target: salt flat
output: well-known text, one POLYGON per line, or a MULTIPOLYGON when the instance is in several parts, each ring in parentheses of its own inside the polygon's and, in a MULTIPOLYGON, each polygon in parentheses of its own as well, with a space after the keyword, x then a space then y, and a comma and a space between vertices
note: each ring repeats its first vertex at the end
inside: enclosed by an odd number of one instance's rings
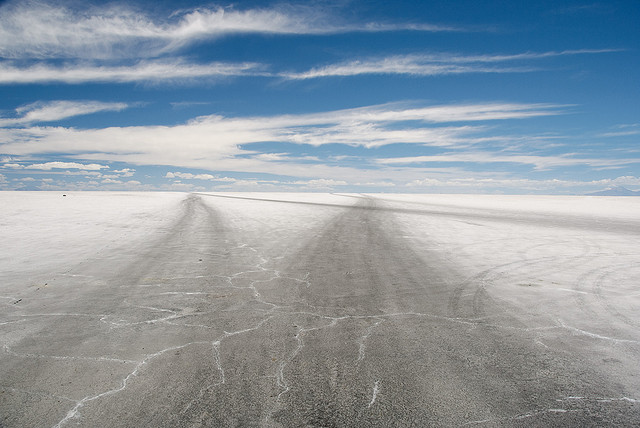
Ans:
POLYGON ((0 302, 4 308, 0 314, 0 426, 467 426, 630 426, 640 421, 640 383, 637 357, 640 352, 640 198, 434 195, 261 194, 99 193, 4 192, 0 194, 0 302))

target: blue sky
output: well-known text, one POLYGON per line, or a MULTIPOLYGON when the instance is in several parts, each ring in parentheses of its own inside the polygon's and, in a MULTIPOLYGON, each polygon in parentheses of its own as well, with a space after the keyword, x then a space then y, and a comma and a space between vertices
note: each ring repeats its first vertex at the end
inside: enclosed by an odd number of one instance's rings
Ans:
POLYGON ((334 191, 339 192, 579 194, 618 185, 640 190, 640 3, 636 1, 343 1, 305 2, 242 1, 233 3, 174 2, 62 2, 0 1, 0 190, 334 191))

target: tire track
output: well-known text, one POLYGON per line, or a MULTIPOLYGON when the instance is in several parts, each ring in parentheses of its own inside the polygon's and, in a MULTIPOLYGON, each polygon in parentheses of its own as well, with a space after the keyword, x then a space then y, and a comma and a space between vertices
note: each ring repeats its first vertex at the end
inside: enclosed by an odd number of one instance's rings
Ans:
MULTIPOLYGON (((418 255, 398 236, 390 210, 379 210, 376 199, 363 198, 357 206, 336 217, 295 258, 286 270, 299 273, 309 272, 309 287, 296 290, 298 299, 306 302, 318 317, 342 317, 336 322, 327 323, 320 328, 304 329, 304 346, 296 347, 282 373, 288 384, 271 419, 284 426, 369 426, 392 425, 451 426, 486 420, 498 425, 510 425, 517 415, 531 415, 531 419, 554 417, 558 425, 587 425, 596 420, 588 408, 563 412, 556 400, 561 396, 615 396, 625 393, 594 371, 586 370, 580 358, 540 347, 535 343, 538 331, 513 318, 501 302, 494 301, 485 289, 500 270, 536 266, 552 261, 553 256, 508 263, 487 270, 463 282, 454 267, 434 255, 418 255), (360 359, 360 345, 366 339, 366 355, 360 359), (489 323, 490 317, 500 317, 500 325, 489 323), (375 395, 373 400, 372 385, 378 385, 375 395), (470 298, 462 297, 470 290, 470 298), (367 323, 355 322, 367 318, 367 323)), ((599 409, 600 415, 607 415, 608 409, 599 409)))

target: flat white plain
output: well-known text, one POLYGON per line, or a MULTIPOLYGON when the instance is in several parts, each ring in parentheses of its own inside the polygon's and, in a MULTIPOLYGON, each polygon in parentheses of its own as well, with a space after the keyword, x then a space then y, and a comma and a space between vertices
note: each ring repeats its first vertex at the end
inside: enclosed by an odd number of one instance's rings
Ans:
MULTIPOLYGON (((508 317, 493 313, 487 321, 506 331, 510 328, 528 329, 534 333, 537 346, 563 352, 582 350, 580 357, 630 391, 629 397, 588 397, 592 399, 639 400, 640 396, 637 361, 640 339, 640 198, 619 197, 421 195, 375 194, 371 195, 267 193, 197 194, 240 243, 275 261, 290 256, 317 236, 328 222, 353 207, 374 208, 388 226, 386 232, 401 236, 420 258, 436 253, 464 278, 463 298, 472 298, 479 289, 501 304, 508 317)), ((0 295, 8 305, 20 297, 25 288, 40 284, 49 276, 62 274, 87 259, 125 253, 133 242, 138 246, 170 232, 172 224, 179 218, 187 193, 81 192, 63 194, 59 192, 0 192, 0 295)))

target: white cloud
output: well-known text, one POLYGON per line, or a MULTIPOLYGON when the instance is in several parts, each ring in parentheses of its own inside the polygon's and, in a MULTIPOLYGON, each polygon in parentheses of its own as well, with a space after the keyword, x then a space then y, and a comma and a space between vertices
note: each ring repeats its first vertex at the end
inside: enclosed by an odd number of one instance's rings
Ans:
POLYGON ((368 59, 335 64, 313 69, 299 73, 281 73, 282 77, 298 80, 335 76, 352 76, 366 74, 402 74, 418 76, 429 76, 471 73, 503 73, 528 72, 536 70, 529 67, 490 67, 478 65, 462 65, 455 63, 446 64, 430 62, 427 58, 418 56, 394 56, 380 59, 368 59))
POLYGON ((522 191, 552 191, 578 189, 599 189, 610 186, 640 186, 640 177, 630 176, 622 176, 617 178, 585 181, 555 179, 540 180, 524 178, 514 178, 508 177, 504 178, 494 177, 458 177, 446 179, 431 178, 417 179, 410 182, 406 183, 406 187, 429 188, 456 189, 463 188, 473 188, 482 190, 497 189, 495 188, 512 189, 522 191))
MULTIPOLYGON (((41 156, 50 153, 65 153, 67 157, 97 162, 88 166, 80 163, 54 162, 33 165, 28 168, 50 169, 55 168, 90 170, 98 171, 107 167, 98 163, 110 161, 144 165, 162 165, 218 171, 265 173, 304 178, 329 178, 351 182, 376 182, 401 177, 416 177, 427 168, 395 167, 402 162, 375 163, 375 159, 365 159, 356 167, 326 165, 317 159, 312 163, 281 153, 260 153, 252 150, 251 143, 276 142, 314 145, 339 144, 373 148, 391 144, 408 143, 437 147, 445 147, 450 150, 476 145, 477 133, 485 131, 484 125, 471 125, 472 122, 493 120, 518 119, 563 113, 563 107, 553 105, 496 103, 448 105, 416 107, 396 103, 343 110, 306 114, 231 118, 220 116, 203 116, 180 125, 115 127, 99 129, 80 129, 54 127, 0 128, 0 140, 4 141, 2 151, 8 156, 41 156), (462 122, 452 127, 448 122, 462 122), (379 172, 382 168, 386 171, 383 177, 379 172)), ((166 177, 218 181, 224 180, 209 174, 192 174, 188 172, 171 172, 166 177)), ((105 178, 118 179, 116 171, 105 178)), ((541 166, 544 157, 536 161, 541 166)))
POLYGON ((601 134, 598 136, 605 137, 616 137, 629 136, 640 135, 640 129, 636 130, 630 130, 613 132, 609 132, 601 134))
POLYGON ((605 179, 592 182, 594 184, 612 185, 629 186, 640 186, 640 177, 630 176, 621 176, 614 179, 605 179))
POLYGON ((215 176, 210 174, 196 174, 180 172, 167 172, 164 178, 171 178, 169 179, 177 178, 191 180, 215 180, 219 179, 215 176))
POLYGON ((417 186, 423 187, 440 186, 444 185, 448 182, 442 180, 431 178, 423 178, 425 179, 420 179, 414 180, 406 184, 408 187, 417 186))
MULTIPOLYGON (((640 162, 636 159, 593 159, 573 154, 555 155, 519 155, 516 150, 497 152, 469 151, 469 147, 486 142, 476 134, 486 132, 486 127, 470 124, 478 121, 516 119, 564 113, 563 106, 535 104, 485 103, 412 107, 405 104, 390 104, 343 110, 305 114, 233 118, 218 116, 200 117, 181 125, 116 127, 84 130, 58 127, 0 128, 0 136, 7 159, 59 153, 97 163, 53 162, 29 165, 24 168, 49 170, 56 169, 77 170, 78 174, 97 174, 96 178, 117 180, 134 175, 133 169, 120 169, 101 176, 99 171, 109 167, 98 162, 116 161, 144 165, 161 165, 209 170, 276 174, 299 178, 299 184, 290 181, 288 185, 337 185, 341 183, 396 183, 424 179, 425 172, 431 171, 435 179, 450 179, 459 167, 425 168, 428 164, 436 162, 453 162, 466 164, 499 162, 532 165, 536 170, 570 166, 615 167, 640 162), (278 142, 318 145, 334 143, 365 147, 377 147, 389 144, 410 143, 445 148, 449 151, 440 155, 379 159, 364 156, 357 167, 334 166, 317 159, 313 163, 303 162, 287 153, 260 153, 252 150, 251 143, 278 142), (311 182, 303 178, 333 180, 334 182, 311 182)), ((259 180, 239 180, 212 174, 173 171, 166 174, 166 179, 205 180, 243 186, 271 185, 259 180)), ((4 164, 5 168, 22 167, 16 162, 4 164)))
POLYGON ((257 159, 268 161, 278 161, 285 160, 289 158, 289 154, 287 153, 262 153, 255 156, 256 160, 257 159))
POLYGON ((101 183, 106 184, 122 184, 123 182, 119 180, 117 180, 110 178, 106 178, 102 180, 101 183))
POLYGON ((291 184, 302 185, 312 188, 331 188, 337 186, 343 186, 348 184, 347 182, 342 180, 326 179, 312 179, 314 180, 302 181, 296 181, 291 184))
POLYGON ((427 55, 423 54, 401 55, 379 58, 370 58, 329 65, 297 73, 282 73, 281 76, 290 79, 307 79, 334 76, 352 76, 366 74, 402 74, 418 76, 426 76, 471 73, 499 73, 530 72, 538 69, 521 66, 504 66, 498 67, 485 65, 490 64, 527 60, 531 60, 568 55, 605 53, 618 51, 613 49, 591 50, 584 50, 532 53, 531 52, 509 55, 467 55, 447 54, 427 55))
POLYGON ((614 130, 609 132, 603 133, 598 136, 603 137, 612 137, 629 136, 640 135, 640 123, 633 124, 625 124, 617 125, 614 130))
MULTIPOLYGON (((68 61, 62 64, 52 64, 45 62, 27 65, 17 65, 11 61, 0 62, 0 84, 14 84, 60 82, 71 84, 98 82, 128 83, 133 82, 168 82, 186 84, 207 79, 211 81, 232 77, 247 76, 280 76, 289 79, 307 79, 332 76, 351 76, 365 74, 401 74, 423 76, 470 73, 501 73, 530 72, 538 69, 527 66, 487 66, 486 63, 496 63, 515 60, 532 59, 564 54, 553 52, 534 54, 530 53, 498 56, 418 55, 394 56, 383 58, 366 59, 330 65, 302 72, 274 73, 266 71, 267 65, 252 62, 236 63, 215 62, 209 63, 195 63, 180 59, 160 59, 137 61, 132 63, 116 65, 92 62, 82 62, 68 61)), ((607 52, 611 50, 593 51, 574 51, 592 53, 607 52)))
POLYGON ((125 169, 118 170, 114 170, 113 173, 118 175, 121 177, 132 177, 135 173, 136 170, 131 168, 123 168, 125 169))
POLYGON ((202 174, 195 174, 184 172, 168 172, 165 174, 165 178, 172 179, 181 179, 179 180, 175 180, 174 183, 178 183, 182 180, 205 180, 219 182, 230 183, 242 185, 257 185, 261 183, 268 183, 268 181, 259 180, 261 181, 252 180, 244 180, 228 177, 221 177, 216 175, 208 174, 200 173, 202 174))
POLYGON ((224 63, 218 62, 203 64, 190 63, 179 60, 151 60, 138 62, 128 65, 118 65, 118 66, 70 63, 61 65, 55 65, 44 63, 26 66, 17 66, 10 63, 0 63, 0 84, 44 83, 51 82, 60 82, 72 84, 78 84, 92 82, 112 82, 119 83, 142 82, 149 82, 153 83, 162 82, 188 83, 198 79, 201 84, 203 79, 217 79, 248 75, 263 75, 263 65, 252 63, 224 63))
POLYGON ((396 185, 395 183, 386 181, 380 181, 376 182, 355 183, 356 186, 379 187, 395 187, 396 185))
POLYGON ((0 56, 7 58, 116 58, 146 56, 151 57, 176 50, 198 41, 209 40, 232 34, 329 34, 356 31, 374 32, 402 30, 427 31, 451 31, 456 29, 448 27, 425 24, 400 25, 379 23, 359 24, 343 24, 337 17, 329 15, 317 7, 289 6, 256 9, 238 10, 231 8, 201 8, 183 12, 177 12, 167 17, 154 17, 127 7, 122 4, 80 9, 34 1, 12 1, 0 7, 0 56))
POLYGON ((441 147, 465 147, 472 143, 471 134, 482 131, 482 127, 463 124, 455 126, 426 126, 431 123, 464 122, 517 119, 563 113, 559 106, 536 104, 492 104, 464 104, 411 108, 401 104, 393 104, 309 114, 232 118, 217 116, 204 116, 176 126, 147 126, 113 127, 101 129, 77 129, 60 127, 0 128, 0 140, 4 140, 3 153, 14 156, 39 155, 50 153, 63 153, 83 159, 117 161, 139 164, 169 165, 214 170, 272 172, 286 164, 286 170, 304 177, 314 176, 321 165, 297 165, 288 159, 269 158, 244 148, 247 144, 263 142, 281 142, 312 145, 337 144, 367 147, 376 147, 399 143, 409 143, 441 147))
POLYGON ((72 117, 108 111, 121 111, 129 106, 125 103, 112 103, 93 101, 50 101, 48 102, 38 102, 30 104, 17 108, 16 113, 20 116, 16 118, 0 118, 0 126, 11 126, 20 125, 38 122, 50 122, 65 119, 72 117))
POLYGON ((512 61, 535 59, 539 59, 564 56, 621 52, 621 49, 580 49, 576 50, 551 51, 543 52, 527 52, 515 54, 495 55, 465 55, 445 54, 433 55, 425 57, 430 61, 436 62, 457 63, 466 63, 479 62, 490 63, 512 61))
POLYGON ((561 108, 569 107, 565 105, 541 104, 509 103, 495 103, 457 104, 433 106, 414 108, 409 108, 401 103, 396 103, 338 111, 322 115, 317 115, 320 120, 335 115, 344 115, 344 120, 381 122, 394 121, 420 121, 436 123, 491 120, 518 119, 562 114, 561 108))
POLYGON ((597 167, 618 167, 629 164, 640 163, 640 158, 625 158, 617 159, 595 158, 578 158, 567 155, 556 156, 526 155, 505 155, 497 153, 483 152, 476 152, 470 153, 448 153, 440 155, 426 156, 421 156, 377 159, 376 162, 387 165, 394 164, 418 164, 438 162, 453 163, 461 162, 466 163, 514 163, 532 165, 537 169, 546 169, 555 167, 583 165, 597 167))
POLYGON ((24 165, 24 169, 48 170, 55 169, 78 169, 83 170, 94 171, 104 169, 108 169, 109 167, 104 165, 94 164, 84 164, 72 162, 63 162, 55 161, 53 162, 48 162, 40 164, 33 164, 25 166, 24 165))

